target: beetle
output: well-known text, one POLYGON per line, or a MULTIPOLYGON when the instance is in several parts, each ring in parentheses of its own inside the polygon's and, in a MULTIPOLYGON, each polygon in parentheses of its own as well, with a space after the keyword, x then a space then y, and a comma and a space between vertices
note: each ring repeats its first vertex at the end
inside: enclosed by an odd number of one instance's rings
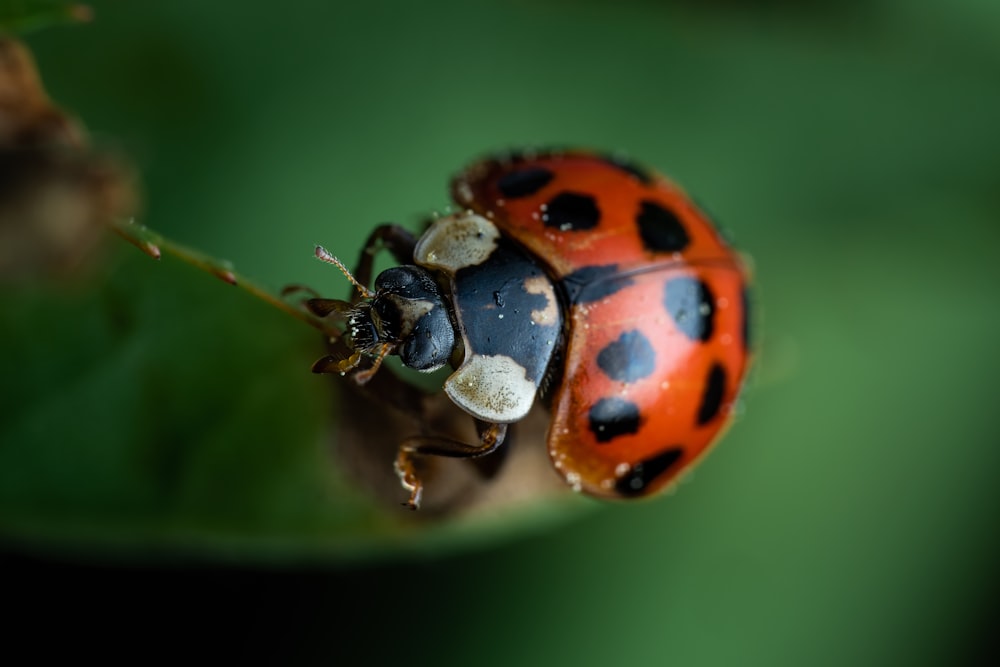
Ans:
POLYGON ((312 298, 305 303, 313 314, 342 321, 342 335, 333 340, 335 350, 314 364, 314 372, 344 374, 359 386, 369 381, 387 356, 396 355, 408 367, 425 373, 447 366, 454 370, 441 387, 450 400, 476 420, 480 441, 468 443, 434 435, 409 437, 400 446, 395 467, 411 508, 419 507, 423 486, 414 462, 422 456, 481 457, 503 445, 509 425, 521 421, 540 396, 552 412, 546 441, 551 462, 573 489, 604 498, 635 498, 661 491, 705 454, 728 422, 750 361, 748 274, 739 256, 725 242, 705 215, 672 181, 630 161, 586 150, 511 152, 477 161, 455 176, 450 190, 461 211, 434 220, 419 238, 395 223, 378 226, 369 237, 354 272, 320 246, 315 256, 340 268, 356 288, 350 300, 312 298), (385 249, 400 263, 372 278, 374 257, 385 249))

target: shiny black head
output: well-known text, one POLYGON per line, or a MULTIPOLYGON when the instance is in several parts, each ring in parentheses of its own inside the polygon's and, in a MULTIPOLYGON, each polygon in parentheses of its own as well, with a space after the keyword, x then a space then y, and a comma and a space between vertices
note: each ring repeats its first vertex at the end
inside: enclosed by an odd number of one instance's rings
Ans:
POLYGON ((355 350, 370 350, 387 343, 393 345, 393 353, 399 355, 405 366, 421 371, 431 371, 441 367, 449 360, 457 339, 444 298, 438 285, 427 271, 417 266, 405 265, 386 270, 376 277, 374 297, 357 305, 348 316, 349 331, 355 350))

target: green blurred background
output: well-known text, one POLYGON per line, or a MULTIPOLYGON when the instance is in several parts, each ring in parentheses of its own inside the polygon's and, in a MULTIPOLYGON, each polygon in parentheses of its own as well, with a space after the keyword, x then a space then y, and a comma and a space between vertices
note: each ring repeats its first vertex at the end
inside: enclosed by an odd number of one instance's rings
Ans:
POLYGON ((175 0, 168 3, 94 2, 93 24, 49 29, 27 36, 53 99, 84 120, 97 144, 127 153, 143 175, 146 224, 175 239, 229 260, 264 284, 343 285, 309 254, 317 241, 351 256, 373 224, 390 219, 415 227, 423 214, 447 206, 447 177, 485 151, 521 145, 569 144, 626 152, 672 175, 709 208, 755 267, 760 353, 739 420, 719 448, 674 495, 636 504, 596 505, 492 532, 450 542, 398 530, 395 520, 344 489, 328 489, 310 444, 326 426, 327 400, 306 370, 317 351, 312 331, 169 258, 156 265, 121 243, 91 281, 68 292, 39 287, 4 292, 1 341, 8 353, 0 413, 0 518, 6 579, 21 584, 17 605, 26 624, 90 621, 105 632, 220 640, 228 653, 309 663, 800 665, 965 664, 998 656, 989 643, 997 625, 1000 439, 994 408, 1000 334, 1000 4, 992 1, 579 1, 209 3, 175 0), (97 598, 118 607, 117 614, 94 615, 97 598), (373 550, 365 559, 343 560, 355 547, 373 550))

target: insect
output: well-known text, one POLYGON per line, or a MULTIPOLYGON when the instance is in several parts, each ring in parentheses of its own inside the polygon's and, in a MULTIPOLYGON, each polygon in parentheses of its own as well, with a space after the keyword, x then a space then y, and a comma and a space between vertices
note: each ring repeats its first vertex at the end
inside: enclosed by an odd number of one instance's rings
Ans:
POLYGON ((677 186, 659 174, 618 158, 580 150, 509 153, 480 160, 465 169, 452 180, 451 193, 461 212, 435 219, 419 238, 398 225, 381 225, 371 233, 353 275, 331 254, 317 246, 318 258, 338 266, 357 288, 351 300, 311 298, 306 305, 317 316, 339 318, 344 327, 332 353, 315 363, 314 372, 346 374, 360 385, 372 378, 388 355, 398 355, 404 365, 422 372, 449 366, 454 370, 442 385, 447 397, 476 420, 480 441, 471 443, 430 436, 415 436, 401 443, 395 467, 411 508, 418 508, 423 488, 415 463, 422 456, 480 457, 502 446, 509 426, 523 418, 539 397, 551 411, 546 447, 554 467, 574 489, 598 497, 629 498, 649 495, 665 487, 704 455, 728 421, 749 363, 747 271, 705 216, 677 186), (370 288, 374 257, 381 248, 389 251, 400 264, 379 274, 370 288))

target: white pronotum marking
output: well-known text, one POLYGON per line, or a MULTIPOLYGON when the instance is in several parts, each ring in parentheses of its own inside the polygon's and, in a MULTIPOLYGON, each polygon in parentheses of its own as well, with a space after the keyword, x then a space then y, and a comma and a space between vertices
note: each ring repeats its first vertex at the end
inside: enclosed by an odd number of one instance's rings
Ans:
POLYGON ((540 295, 546 299, 546 304, 544 308, 531 311, 531 325, 552 325, 557 321, 558 315, 558 307, 554 290, 551 282, 545 276, 535 276, 524 281, 524 287, 525 291, 531 294, 540 295))
POLYGON ((477 265, 485 261, 496 248, 500 233, 496 226, 484 217, 470 212, 444 217, 433 222, 417 243, 414 254, 415 263, 429 268, 437 269, 453 274, 461 268, 477 265))
POLYGON ((495 423, 509 423, 522 419, 530 410, 538 387, 527 378, 525 369, 512 358, 504 355, 472 355, 444 383, 444 391, 457 405, 479 419, 495 423))

